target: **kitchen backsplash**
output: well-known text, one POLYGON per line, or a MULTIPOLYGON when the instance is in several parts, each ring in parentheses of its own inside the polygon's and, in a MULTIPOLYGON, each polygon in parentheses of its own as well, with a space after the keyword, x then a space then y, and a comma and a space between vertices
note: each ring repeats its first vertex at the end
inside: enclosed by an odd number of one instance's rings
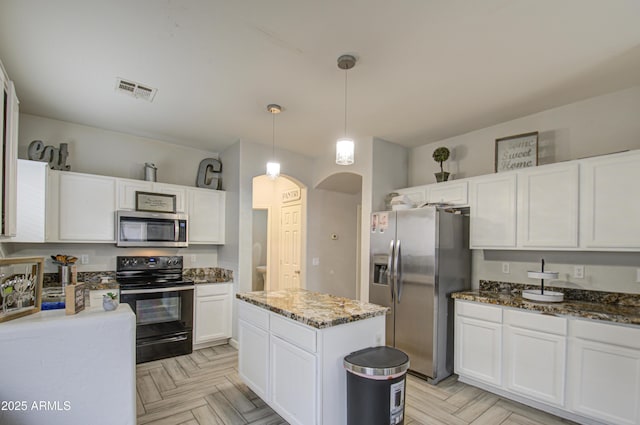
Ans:
MULTIPOLYGON (((204 268, 184 268, 183 275, 185 278, 197 280, 205 280, 211 282, 233 282, 233 271, 216 267, 206 267, 204 268)), ((116 271, 102 271, 82 272, 78 271, 77 276, 78 282, 100 282, 103 277, 108 277, 111 281, 116 279, 116 271)), ((59 276, 58 273, 44 273, 43 280, 43 287, 53 287, 60 286, 59 276)))
POLYGON ((183 273, 183 277, 195 280, 206 280, 210 282, 233 282, 233 271, 231 270, 215 267, 209 267, 207 268, 185 268, 183 273))
MULTIPOLYGON (((619 305, 623 306, 640 307, 640 294, 634 294, 577 289, 556 287, 545 285, 545 289, 562 292, 567 300, 619 305)), ((519 294, 526 289, 540 289, 540 285, 525 284, 509 282, 479 280, 479 287, 480 291, 502 292, 510 292, 514 294, 519 294)))

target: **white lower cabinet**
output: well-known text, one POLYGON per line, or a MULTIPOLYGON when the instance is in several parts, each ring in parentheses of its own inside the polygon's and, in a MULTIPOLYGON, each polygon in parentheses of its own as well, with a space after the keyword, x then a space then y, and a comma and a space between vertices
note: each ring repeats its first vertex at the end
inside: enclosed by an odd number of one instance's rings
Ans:
POLYGON ((455 372, 460 375, 468 376, 479 381, 499 386, 502 384, 501 364, 502 360, 502 308, 472 303, 463 303, 456 300, 455 337, 455 372))
POLYGON ((569 406, 571 410, 582 415, 598 419, 613 424, 640 425, 640 329, 580 320, 575 320, 570 325, 568 395, 569 406))
POLYGON ((456 300, 455 370, 461 381, 480 386, 496 393, 579 422, 627 425, 640 425, 640 327, 617 324, 585 319, 560 317, 466 301, 456 300))
POLYGON ((209 284, 197 284, 195 288, 195 305, 194 312, 195 316, 194 325, 194 345, 219 342, 231 337, 231 284, 225 283, 213 283, 209 284))
POLYGON ((274 406, 288 422, 295 425, 312 424, 316 423, 317 374, 317 360, 316 356, 276 336, 270 336, 270 375, 271 401, 274 406))
POLYGON ((563 406, 564 401, 567 319, 558 317, 546 316, 536 313, 532 313, 510 310, 505 310, 504 315, 504 357, 505 385, 508 390, 552 405, 563 406))
POLYGON ((239 375, 261 399, 267 401, 267 393, 269 362, 269 335, 267 330, 258 327, 244 320, 240 319, 238 322, 238 342, 240 347, 244 347, 239 352, 238 360, 239 368, 239 375))

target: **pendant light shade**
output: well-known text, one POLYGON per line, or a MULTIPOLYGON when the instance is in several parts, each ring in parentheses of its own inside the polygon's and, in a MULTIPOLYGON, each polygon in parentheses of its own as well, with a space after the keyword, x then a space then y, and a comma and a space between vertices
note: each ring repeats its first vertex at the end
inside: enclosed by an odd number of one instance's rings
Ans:
POLYGON ((337 140, 336 147, 336 164, 341 165, 350 165, 354 163, 354 140, 347 138, 342 138, 337 140))
POLYGON ((344 108, 344 137, 337 140, 336 147, 336 165, 352 165, 355 161, 355 149, 354 140, 348 137, 347 136, 347 71, 355 66, 356 62, 356 58, 351 55, 343 55, 338 58, 338 68, 345 70, 344 108))
POLYGON ((270 179, 275 180, 280 174, 280 163, 276 161, 275 154, 275 115, 281 112, 282 108, 276 104, 269 104, 266 110, 272 114, 272 157, 271 161, 267 162, 266 167, 266 174, 270 179))
POLYGON ((276 162, 267 162, 266 167, 266 174, 270 179, 275 180, 280 174, 280 163, 276 162))

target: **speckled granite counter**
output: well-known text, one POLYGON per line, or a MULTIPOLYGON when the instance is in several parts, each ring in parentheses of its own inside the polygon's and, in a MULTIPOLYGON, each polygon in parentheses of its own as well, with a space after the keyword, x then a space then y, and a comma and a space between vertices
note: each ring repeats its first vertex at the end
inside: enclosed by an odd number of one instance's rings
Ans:
POLYGON ((611 304, 572 300, 567 300, 561 303, 549 303, 535 302, 523 299, 520 295, 490 291, 470 291, 460 292, 452 294, 453 299, 457 299, 536 311, 559 315, 565 315, 627 324, 640 325, 640 307, 615 304, 611 304))
POLYGON ((285 290, 267 292, 263 291, 240 293, 235 294, 237 298, 283 316, 315 328, 321 329, 346 323, 367 319, 373 317, 384 315, 388 312, 389 308, 340 297, 308 291, 301 289, 289 289, 285 290))
POLYGON ((205 268, 192 268, 184 269, 183 276, 185 278, 193 280, 195 284, 225 283, 229 283, 233 282, 233 271, 216 267, 209 267, 205 268))

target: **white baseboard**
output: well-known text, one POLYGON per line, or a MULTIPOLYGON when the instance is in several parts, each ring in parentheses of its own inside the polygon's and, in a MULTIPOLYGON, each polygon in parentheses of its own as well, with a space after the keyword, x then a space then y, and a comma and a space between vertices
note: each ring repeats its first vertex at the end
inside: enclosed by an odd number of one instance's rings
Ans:
POLYGON ((231 346, 236 349, 239 349, 239 345, 238 341, 232 338, 228 340, 228 342, 230 346, 231 346))

